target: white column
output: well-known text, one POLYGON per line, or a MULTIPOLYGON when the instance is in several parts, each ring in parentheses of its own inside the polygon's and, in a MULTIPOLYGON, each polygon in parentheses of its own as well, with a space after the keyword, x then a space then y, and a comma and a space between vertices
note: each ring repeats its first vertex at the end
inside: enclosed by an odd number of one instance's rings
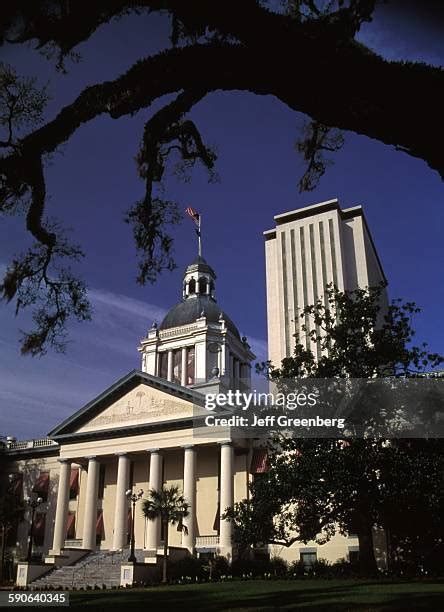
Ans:
POLYGON ((83 533, 83 537, 82 548, 87 549, 95 549, 96 545, 97 504, 99 479, 99 471, 100 465, 96 457, 88 457, 88 468, 86 494, 83 533))
POLYGON ((239 388, 240 376, 240 363, 238 359, 236 357, 234 360, 234 382, 235 388, 239 388))
POLYGON ((129 457, 126 453, 118 453, 118 463, 115 508, 113 541, 112 550, 121 550, 127 543, 128 507, 128 501, 126 496, 126 492, 129 487, 130 462, 129 457))
POLYGON ((65 544, 69 499, 71 462, 64 459, 59 459, 60 467, 58 486, 57 501, 55 518, 52 554, 56 555, 60 554, 61 550, 65 544))
POLYGON ((226 375, 226 345, 224 340, 222 343, 221 350, 219 356, 220 361, 219 365, 221 377, 226 375))
POLYGON ((173 352, 172 350, 168 350, 168 354, 167 373, 167 380, 172 382, 173 378, 173 352))
MULTIPOLYGON (((149 451, 150 453, 150 462, 149 485, 150 490, 159 490, 162 486, 162 457, 160 454, 158 449, 153 449, 149 451)), ((157 550, 160 542, 160 522, 158 518, 154 520, 148 520, 147 529, 147 550, 157 550)))
POLYGON ((185 499, 188 504, 188 516, 183 520, 183 524, 188 530, 182 534, 182 542, 184 547, 185 547, 192 553, 194 552, 195 544, 196 501, 196 449, 194 446, 190 445, 184 447, 184 495, 185 499))
POLYGON ((186 386, 187 380, 187 348, 183 346, 181 356, 181 384, 182 386, 186 386))
POLYGON ((220 543, 221 553, 226 556, 232 556, 232 525, 231 521, 223 520, 222 517, 227 508, 233 507, 234 488, 233 475, 233 448, 230 442, 221 444, 221 460, 220 483, 220 543))

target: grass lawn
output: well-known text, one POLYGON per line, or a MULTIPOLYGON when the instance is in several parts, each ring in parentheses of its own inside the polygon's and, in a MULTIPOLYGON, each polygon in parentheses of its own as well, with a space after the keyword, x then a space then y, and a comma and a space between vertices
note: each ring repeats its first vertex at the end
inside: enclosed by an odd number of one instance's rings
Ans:
POLYGON ((336 611, 380 611, 429 610, 444 611, 444 581, 426 582, 390 582, 378 583, 361 580, 308 580, 290 581, 270 581, 260 580, 205 584, 181 585, 112 591, 70 592, 70 608, 90 607, 96 610, 106 610, 112 607, 131 610, 140 609, 156 611, 171 610, 178 612, 185 610, 235 611, 272 610, 281 609, 285 610, 336 611))

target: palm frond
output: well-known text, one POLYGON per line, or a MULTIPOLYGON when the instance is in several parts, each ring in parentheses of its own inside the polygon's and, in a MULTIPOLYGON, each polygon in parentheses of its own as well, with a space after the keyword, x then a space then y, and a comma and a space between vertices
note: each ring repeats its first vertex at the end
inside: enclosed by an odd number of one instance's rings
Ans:
POLYGON ((160 489, 150 489, 148 493, 148 498, 142 501, 142 512, 147 519, 152 520, 158 518, 174 525, 189 515, 188 511, 189 505, 182 494, 181 494, 177 485, 171 485, 168 487, 163 487, 160 489))

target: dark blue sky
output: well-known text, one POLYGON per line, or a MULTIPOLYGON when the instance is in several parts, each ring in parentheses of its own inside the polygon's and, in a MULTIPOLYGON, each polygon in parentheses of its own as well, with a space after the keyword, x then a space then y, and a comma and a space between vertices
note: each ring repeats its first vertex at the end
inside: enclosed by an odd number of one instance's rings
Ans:
MULTIPOLYGON (((217 147, 220 182, 209 185, 204 171, 194 170, 191 183, 179 183, 173 175, 167 182, 167 195, 197 209, 203 215, 203 251, 216 272, 218 301, 252 342, 259 358, 265 358, 266 326, 264 257, 262 232, 272 226, 274 214, 338 196, 343 208, 362 203, 389 283, 390 295, 416 301, 424 310, 415 320, 419 341, 427 340, 433 349, 444 353, 444 331, 442 323, 443 285, 443 182, 425 163, 365 137, 347 133, 345 145, 315 191, 301 196, 296 186, 304 167, 293 146, 303 119, 271 96, 262 97, 241 93, 215 93, 196 106, 191 113, 206 142, 217 147)), ((195 255, 196 247, 191 220, 185 219, 175 231, 175 255, 179 268, 173 273, 166 272, 154 286, 141 287, 135 284, 136 260, 130 228, 122 222, 126 209, 144 193, 134 162, 144 122, 157 107, 117 121, 104 117, 80 129, 53 159, 47 170, 47 185, 50 198, 49 213, 71 229, 73 240, 80 243, 87 255, 80 270, 89 285, 96 316, 93 322, 72 326, 67 355, 50 354, 42 359, 20 358, 17 337, 19 328, 29 328, 29 318, 14 319, 12 307, 0 307, 0 399, 1 433, 25 437, 38 437, 139 363, 136 346, 148 326, 179 299, 182 270, 195 255)), ((14 65, 21 74, 37 75, 42 84, 48 81, 52 98, 46 116, 51 119, 63 104, 69 103, 86 85, 118 76, 136 60, 168 46, 168 20, 155 16, 138 18, 131 17, 101 28, 89 42, 79 47, 82 62, 68 65, 69 75, 56 74, 53 64, 31 48, 9 47, 1 52, 1 59, 14 65)), ((439 21, 407 4, 402 12, 390 6, 379 10, 373 23, 364 26, 359 38, 388 59, 410 59, 441 65, 444 55, 439 21)), ((23 229, 23 218, 2 219, 0 265, 3 269, 13 253, 23 250, 30 242, 23 229)), ((297 82, 297 60, 294 65, 295 86, 304 86, 297 82)))

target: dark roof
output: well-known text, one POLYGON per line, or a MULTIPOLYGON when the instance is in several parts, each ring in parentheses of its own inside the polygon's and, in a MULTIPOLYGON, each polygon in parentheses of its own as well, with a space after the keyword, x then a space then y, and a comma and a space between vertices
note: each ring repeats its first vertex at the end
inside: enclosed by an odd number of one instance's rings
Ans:
POLYGON ((197 256, 187 267, 185 274, 188 272, 198 271, 202 272, 206 272, 210 274, 216 279, 216 275, 214 271, 204 258, 201 256, 197 256))
POLYGON ((240 338, 240 334, 232 320, 223 312, 214 299, 209 296, 201 295, 193 295, 188 297, 169 310, 159 327, 160 330, 176 327, 193 323, 200 317, 203 312, 207 319, 207 322, 214 323, 219 322, 221 312, 228 329, 238 338, 240 338))

